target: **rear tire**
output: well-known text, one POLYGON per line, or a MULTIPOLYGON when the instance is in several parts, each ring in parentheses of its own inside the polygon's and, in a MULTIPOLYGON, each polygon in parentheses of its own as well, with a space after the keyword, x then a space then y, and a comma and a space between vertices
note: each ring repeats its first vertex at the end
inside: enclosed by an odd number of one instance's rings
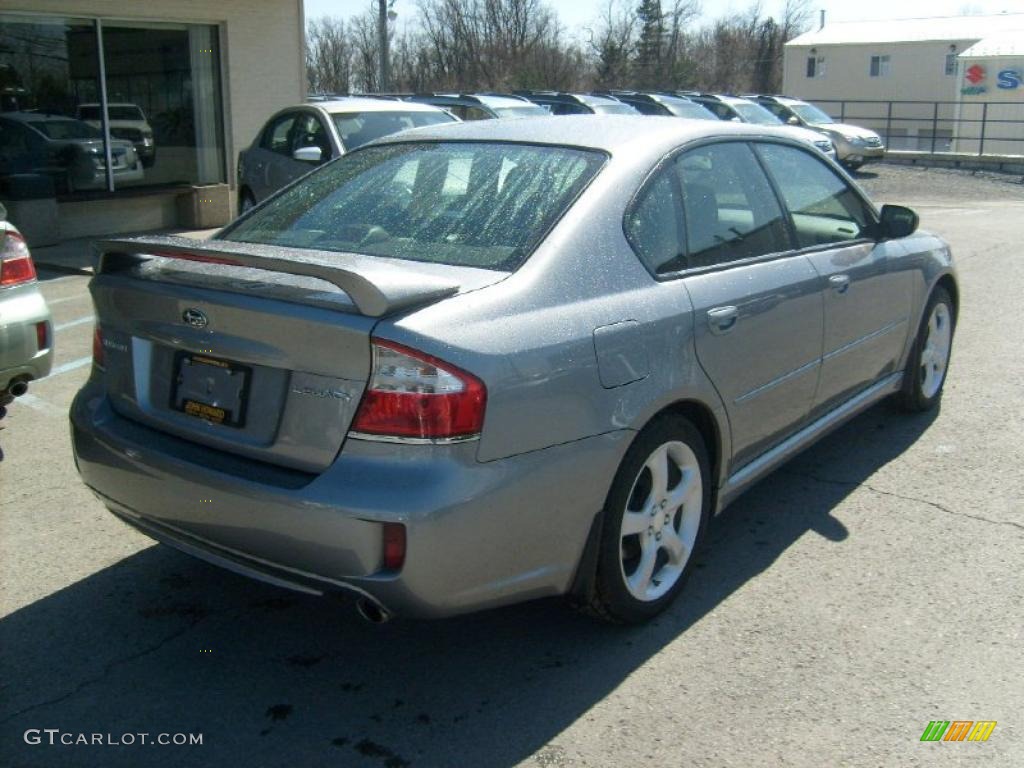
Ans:
POLYGON ((929 298, 916 339, 910 353, 901 391, 896 395, 896 402, 904 410, 910 412, 924 412, 936 407, 941 399, 948 366, 955 327, 955 314, 952 299, 944 287, 936 287, 929 298))
POLYGON ((627 452, 615 477, 605 505, 593 591, 584 608, 593 615, 614 623, 642 623, 664 611, 683 588, 693 566, 695 552, 702 541, 710 511, 712 481, 707 450, 700 433, 686 418, 668 415, 653 422, 639 434, 627 452))

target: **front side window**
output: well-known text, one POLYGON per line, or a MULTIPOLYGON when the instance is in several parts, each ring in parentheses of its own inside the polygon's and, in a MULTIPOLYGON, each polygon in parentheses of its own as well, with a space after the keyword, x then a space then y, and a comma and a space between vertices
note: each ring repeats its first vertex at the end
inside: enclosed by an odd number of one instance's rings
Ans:
POLYGON ((319 169, 227 230, 222 237, 227 240, 356 253, 452 265, 508 270, 517 268, 598 171, 606 158, 602 153, 562 147, 473 142, 419 142, 365 148, 319 169))
POLYGON ((321 151, 321 162, 329 159, 332 155, 330 139, 325 126, 316 115, 305 113, 296 118, 292 151, 307 147, 318 147, 321 151))
POLYGON ((293 130, 297 116, 295 113, 287 113, 274 119, 266 128, 261 145, 265 149, 283 155, 290 155, 292 151, 292 142, 293 130))
POLYGON ((888 77, 890 72, 890 56, 886 55, 871 56, 869 72, 870 77, 888 77))
POLYGON ((676 186, 671 178, 672 168, 661 171, 648 185, 627 216, 625 228, 628 239, 643 262, 654 273, 666 273, 687 267, 683 254, 682 220, 680 216, 681 208, 676 186))
POLYGON ((850 186, 817 157, 808 152, 789 146, 765 143, 758 145, 757 150, 779 189, 792 218, 799 248, 803 248, 858 239, 865 236, 872 219, 863 201, 850 186))
POLYGON ((728 142, 698 148, 682 154, 675 165, 682 187, 688 267, 707 266, 784 251, 790 247, 784 216, 779 204, 750 147, 741 142, 728 142))

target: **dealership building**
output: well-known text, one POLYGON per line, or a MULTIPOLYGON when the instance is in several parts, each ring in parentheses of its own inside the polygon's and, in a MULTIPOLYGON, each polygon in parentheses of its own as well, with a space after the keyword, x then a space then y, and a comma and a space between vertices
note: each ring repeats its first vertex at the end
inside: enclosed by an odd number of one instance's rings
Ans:
POLYGON ((867 126, 886 134, 890 149, 993 154, 1024 155, 1024 12, 992 15, 827 23, 786 43, 784 57, 784 93, 820 104, 835 117, 867 126))
POLYGON ((117 2, 113 0, 0 0, 0 198, 11 218, 39 245, 80 236, 178 226, 213 227, 227 222, 235 206, 235 167, 239 150, 248 145, 271 113, 305 98, 303 1, 299 0, 163 0, 159 2, 117 2))

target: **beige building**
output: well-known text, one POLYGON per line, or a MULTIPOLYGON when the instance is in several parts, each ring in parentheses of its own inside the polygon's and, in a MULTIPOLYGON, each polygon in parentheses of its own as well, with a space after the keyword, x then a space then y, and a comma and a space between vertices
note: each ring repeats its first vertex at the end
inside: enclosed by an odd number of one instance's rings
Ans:
POLYGON ((32 230, 36 241, 171 226, 210 226, 225 223, 235 208, 236 158, 272 113, 305 97, 303 0, 162 0, 158 3, 115 0, 0 0, 0 198, 17 224, 32 230))
POLYGON ((784 55, 783 93, 817 103, 837 117, 870 127, 888 136, 890 149, 952 151, 955 133, 969 125, 957 122, 964 75, 963 54, 986 38, 1018 31, 1024 37, 1024 13, 993 15, 830 23, 787 42, 784 55))

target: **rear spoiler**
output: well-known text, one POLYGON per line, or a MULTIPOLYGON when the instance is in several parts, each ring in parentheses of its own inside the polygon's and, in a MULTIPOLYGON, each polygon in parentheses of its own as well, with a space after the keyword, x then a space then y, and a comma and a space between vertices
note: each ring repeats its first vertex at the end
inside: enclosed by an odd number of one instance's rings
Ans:
POLYGON ((435 301, 458 292, 460 284, 418 270, 408 262, 399 265, 392 259, 356 254, 217 240, 198 240, 177 236, 144 236, 131 238, 98 240, 95 244, 98 259, 95 271, 97 275, 114 272, 153 257, 160 257, 213 264, 238 266, 321 279, 338 287, 349 296, 361 314, 372 317, 381 317, 406 308, 435 301))

